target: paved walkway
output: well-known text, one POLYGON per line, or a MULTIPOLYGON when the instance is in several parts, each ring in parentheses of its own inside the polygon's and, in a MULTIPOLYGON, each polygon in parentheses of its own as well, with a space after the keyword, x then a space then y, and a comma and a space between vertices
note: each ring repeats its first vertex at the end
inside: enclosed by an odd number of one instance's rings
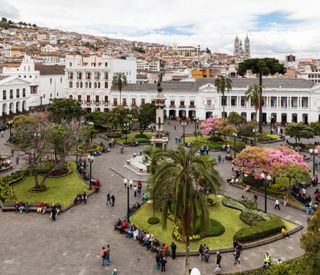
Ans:
MULTIPOLYGON (((125 154, 121 154, 118 145, 111 152, 95 158, 93 166, 93 176, 101 179, 103 186, 100 192, 90 197, 87 205, 80 205, 73 208, 59 217, 55 223, 51 222, 47 215, 6 213, 0 212, 0 245, 0 274, 30 274, 39 275, 46 274, 51 275, 64 274, 68 275, 79 274, 110 274, 114 267, 118 269, 120 275, 142 275, 156 274, 160 273, 154 269, 155 255, 147 251, 133 240, 129 240, 113 230, 113 224, 116 217, 125 215, 126 207, 126 191, 123 185, 122 177, 117 174, 129 173, 124 166, 125 161, 140 150, 140 148, 125 148, 125 154), (107 243, 111 244, 111 267, 101 267, 100 247, 107 243), (115 194, 117 205, 113 208, 104 206, 107 192, 115 194)), ((224 272, 228 273, 260 267, 263 263, 263 254, 268 250, 275 261, 279 257, 286 260, 302 255, 303 251, 299 244, 299 238, 305 229, 288 239, 284 239, 270 244, 243 251, 240 265, 234 265, 232 253, 223 254, 222 265, 224 272)), ((306 218, 304 213, 288 207, 282 207, 280 211, 274 211, 273 203, 269 201, 268 211, 306 226, 306 218)), ((190 257, 190 267, 198 267, 203 274, 213 274, 215 256, 211 256, 208 264, 199 261, 198 257, 190 257)), ((184 266, 184 258, 177 258, 174 262, 169 258, 166 274, 183 274, 184 266)), ((239 198, 242 194, 235 187, 225 184, 220 191, 234 197, 239 198)), ((216 165, 223 178, 229 177, 230 171, 230 162, 226 162, 216 165)), ((174 145, 174 136, 183 134, 181 126, 174 130, 172 125, 170 145, 174 145)), ((3 144, 5 139, 1 139, 0 144, 0 152, 11 152, 3 144)), ((192 133, 195 125, 189 125, 185 131, 192 133)), ((258 198, 259 206, 262 207, 263 199, 258 198)), ((135 202, 131 193, 131 202, 135 202)), ((132 177, 131 173, 125 176, 132 177)))

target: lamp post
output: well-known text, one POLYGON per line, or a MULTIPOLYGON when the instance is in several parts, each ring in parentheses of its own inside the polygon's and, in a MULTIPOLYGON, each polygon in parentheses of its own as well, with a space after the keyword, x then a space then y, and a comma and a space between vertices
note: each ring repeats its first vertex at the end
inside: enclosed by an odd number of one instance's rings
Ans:
POLYGON ((270 180, 271 180, 271 176, 262 172, 261 175, 260 175, 264 182, 265 186, 265 208, 264 212, 267 213, 267 185, 270 180))
POLYGON ((194 119, 195 125, 194 124, 195 128, 194 131, 194 135, 197 136, 197 130, 198 120, 195 116, 193 119, 194 119))
POLYGON ((256 138, 256 129, 255 128, 251 131, 253 131, 254 137, 254 145, 256 146, 257 143, 256 138))
POLYGON ((127 220, 129 224, 130 222, 130 202, 129 193, 130 195, 129 191, 129 187, 127 184, 127 220))
POLYGON ((91 191, 92 187, 92 164, 94 160, 94 157, 92 155, 88 155, 87 159, 89 163, 90 167, 89 178, 89 188, 91 191))
POLYGON ((183 128, 183 142, 185 145, 185 127, 187 126, 186 122, 182 122, 181 125, 183 128))
POLYGON ((236 142, 237 134, 235 133, 233 133, 234 141, 234 160, 236 157, 236 142))
POLYGON ((13 141, 12 140, 12 124, 13 124, 12 120, 9 120, 7 123, 7 124, 9 128, 9 142, 13 141))
POLYGON ((79 155, 78 157, 78 147, 80 143, 80 139, 78 136, 76 146, 76 164, 78 168, 79 155))
POLYGON ((129 123, 124 123, 125 129, 125 142, 127 145, 128 135, 128 131, 129 123))
POLYGON ((312 166, 313 170, 312 168, 313 173, 313 177, 314 177, 316 173, 315 168, 315 157, 317 153, 318 155, 318 150, 316 149, 310 149, 309 151, 313 158, 313 168, 312 166))

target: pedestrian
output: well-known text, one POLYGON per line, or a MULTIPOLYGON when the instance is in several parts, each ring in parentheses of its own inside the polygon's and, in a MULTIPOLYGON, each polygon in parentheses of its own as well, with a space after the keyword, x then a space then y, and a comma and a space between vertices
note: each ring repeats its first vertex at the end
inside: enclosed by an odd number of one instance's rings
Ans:
POLYGON ((159 270, 160 270, 161 262, 161 253, 159 250, 156 254, 156 269, 159 270))
POLYGON ((110 193, 107 194, 106 206, 109 204, 111 204, 111 200, 110 193))
POLYGON ((161 272, 165 272, 166 271, 165 267, 167 262, 167 258, 164 254, 161 259, 161 272))
POLYGON ((216 264, 217 266, 221 268, 221 263, 222 257, 219 251, 217 251, 216 264))
POLYGON ((176 257, 176 245, 173 241, 170 246, 171 248, 171 254, 173 261, 176 257))
POLYGON ((102 265, 103 267, 106 263, 106 250, 104 246, 102 248, 102 265))
POLYGON ((133 185, 133 180, 131 178, 129 182, 130 189, 132 189, 133 185))
POLYGON ((285 194, 283 200, 283 205, 286 206, 288 202, 288 198, 285 194))
POLYGON ((134 196, 135 198, 137 195, 137 193, 138 189, 136 185, 135 184, 133 188, 134 196))
POLYGON ((105 249, 106 253, 106 261, 107 265, 110 265, 110 246, 108 243, 106 250, 105 249))
POLYGON ((128 181, 126 177, 125 177, 123 181, 125 189, 127 187, 128 181))
POLYGON ((4 131, 2 129, 1 133, 1 137, 4 137, 4 131))
POLYGON ((222 158, 220 154, 219 153, 218 158, 219 163, 221 163, 222 158))
POLYGON ((20 160, 19 155, 17 155, 16 158, 16 165, 20 164, 19 163, 19 158, 20 160))
POLYGON ((11 152, 12 158, 14 155, 14 149, 12 149, 11 152))
POLYGON ((88 197, 86 192, 83 192, 83 200, 84 204, 87 204, 87 201, 88 197))
POLYGON ((112 193, 111 198, 111 206, 113 207, 115 203, 115 197, 112 193))
POLYGON ((254 200, 257 204, 258 197, 255 193, 254 196, 254 200))
POLYGON ((115 268, 114 268, 111 275, 118 275, 117 269, 115 268))
POLYGON ((236 265, 237 263, 240 264, 240 260, 239 260, 241 252, 238 246, 235 248, 234 255, 235 260, 234 264, 236 265))
POLYGON ((52 221, 55 221, 56 219, 57 210, 55 205, 53 203, 52 207, 50 216, 51 216, 52 221))
POLYGON ((276 199, 275 204, 274 210, 275 209, 281 210, 280 209, 280 203, 278 199, 276 199))

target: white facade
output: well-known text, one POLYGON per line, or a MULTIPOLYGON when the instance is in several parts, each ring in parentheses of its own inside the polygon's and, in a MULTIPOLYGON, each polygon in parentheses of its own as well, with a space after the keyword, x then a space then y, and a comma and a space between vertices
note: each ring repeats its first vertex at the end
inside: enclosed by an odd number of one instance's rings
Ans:
POLYGON ((158 72, 160 71, 160 62, 159 60, 155 61, 150 61, 139 59, 137 61, 137 68, 138 70, 142 70, 158 72))
POLYGON ((98 109, 102 111, 109 107, 109 97, 113 74, 117 72, 122 72, 126 75, 128 84, 132 84, 136 83, 137 72, 136 60, 135 58, 115 59, 105 56, 100 57, 96 56, 83 57, 79 56, 67 56, 66 61, 65 80, 66 78, 65 91, 65 96, 76 100, 81 103, 82 107, 91 111, 98 109))
POLYGON ((14 76, 6 76, 2 75, 0 78, 0 114, 1 116, 18 113, 29 110, 29 105, 31 95, 30 94, 31 89, 30 84, 28 81, 18 78, 14 76))
MULTIPOLYGON (((173 81, 167 82, 163 82, 163 91, 166 98, 165 109, 167 117, 196 118, 203 120, 212 115, 222 116, 222 104, 225 104, 225 111, 227 116, 234 111, 245 117, 247 121, 255 120, 256 112, 250 101, 246 102, 245 97, 245 93, 249 86, 257 82, 257 79, 233 79, 233 88, 231 92, 226 93, 224 99, 217 91, 213 84, 214 79, 197 79, 192 82, 177 82, 173 81)), ((269 123, 272 118, 275 122, 284 124, 288 122, 302 122, 306 123, 318 121, 320 117, 320 85, 316 85, 308 81, 301 79, 264 79, 264 88, 263 93, 264 97, 263 118, 264 122, 269 123)), ((157 92, 155 84, 137 84, 133 85, 128 85, 122 93, 122 98, 126 101, 127 106, 136 105, 140 106, 143 102, 151 103, 157 92)), ((118 91, 112 90, 109 97, 112 106, 114 101, 118 101, 119 95, 118 91)))
POLYGON ((312 66, 306 66, 304 70, 303 70, 297 75, 300 77, 308 80, 315 83, 320 83, 320 67, 314 67, 316 66, 310 67, 312 66))

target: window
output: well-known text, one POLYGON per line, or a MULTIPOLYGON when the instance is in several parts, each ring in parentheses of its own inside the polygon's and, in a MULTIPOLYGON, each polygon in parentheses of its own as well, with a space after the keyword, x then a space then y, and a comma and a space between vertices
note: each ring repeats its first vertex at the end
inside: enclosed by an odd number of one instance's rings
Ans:
POLYGON ((107 61, 106 63, 105 61, 105 67, 109 66, 108 65, 107 61))
POLYGON ((108 96, 105 96, 104 100, 107 104, 108 100, 108 96))
POLYGON ((20 90, 18 89, 16 89, 16 97, 19 98, 20 96, 20 90))
POLYGON ((180 107, 185 107, 184 101, 180 101, 180 107))
POLYGON ((88 72, 86 74, 86 79, 89 80, 91 79, 91 74, 92 73, 88 72))
POLYGON ((105 82, 104 85, 107 90, 108 87, 108 82, 105 82))
POLYGON ((171 107, 175 107, 175 102, 176 101, 172 100, 171 99, 170 104, 171 107))
POLYGON ((71 63, 70 61, 69 66, 72 67, 72 62, 71 63))
POLYGON ((89 88, 91 88, 91 82, 89 82, 89 88))
POLYGON ((270 102, 271 103, 271 107, 277 107, 277 97, 271 97, 270 102))
POLYGON ((10 93, 10 99, 13 99, 13 90, 11 88, 10 93))
POLYGON ((73 82, 71 81, 69 81, 69 88, 73 88, 73 82))
POLYGON ((82 79, 82 74, 83 73, 79 72, 77 74, 77 79, 80 80, 82 79))
POLYGON ((117 98, 114 98, 113 101, 113 105, 116 106, 118 105, 117 100, 117 98))
POLYGON ((104 76, 105 80, 108 80, 108 72, 105 72, 104 76))
POLYGON ((131 106, 132 104, 132 106, 136 106, 136 99, 134 98, 132 98, 131 106))
POLYGON ((100 82, 98 82, 98 88, 100 88, 100 82))
POLYGON ((297 108, 298 106, 298 98, 296 97, 291 97, 291 107, 293 108, 297 108))
POLYGON ((83 88, 83 84, 81 80, 80 84, 80 88, 83 88))
POLYGON ((190 102, 190 107, 195 107, 195 104, 193 100, 191 101, 190 102))
POLYGON ((87 100, 85 101, 90 102, 91 102, 90 97, 90 95, 87 95, 87 100))
POLYGON ((70 72, 68 74, 68 79, 73 79, 73 74, 74 73, 70 72))
POLYGON ((3 100, 6 100, 6 90, 3 90, 3 100))
POLYGON ((227 104, 227 96, 222 96, 221 99, 221 104, 222 106, 226 106, 227 104))
POLYGON ((212 100, 211 99, 207 99, 207 104, 205 105, 209 106, 212 106, 212 100))
POLYGON ((99 103, 100 102, 99 95, 96 95, 96 100, 95 98, 96 103, 99 103))
POLYGON ((302 97, 302 108, 308 108, 308 97, 302 97))
POLYGON ((33 94, 37 94, 37 86, 31 86, 30 89, 30 93, 33 94))
POLYGON ((287 108, 287 97, 281 97, 281 107, 283 108, 287 108))
POLYGON ((145 99, 143 97, 141 100, 141 105, 144 105, 145 103, 145 99))
POLYGON ((237 97, 235 96, 231 96, 231 106, 236 106, 237 104, 237 97))
POLYGON ((100 78, 100 73, 99 72, 95 72, 95 80, 99 80, 100 78))
POLYGON ((61 76, 60 81, 61 84, 63 80, 61 76))
POLYGON ((22 97, 26 97, 26 89, 24 87, 22 90, 22 97))
POLYGON ((78 95, 78 102, 81 102, 81 95, 78 95))
POLYGON ((241 96, 241 107, 246 107, 246 97, 245 96, 241 96))
POLYGON ((52 93, 50 93, 50 98, 52 98, 52 93))
POLYGON ((125 98, 122 99, 122 104, 123 106, 127 106, 127 99, 125 98))
POLYGON ((50 78, 50 84, 52 84, 52 78, 50 78))

